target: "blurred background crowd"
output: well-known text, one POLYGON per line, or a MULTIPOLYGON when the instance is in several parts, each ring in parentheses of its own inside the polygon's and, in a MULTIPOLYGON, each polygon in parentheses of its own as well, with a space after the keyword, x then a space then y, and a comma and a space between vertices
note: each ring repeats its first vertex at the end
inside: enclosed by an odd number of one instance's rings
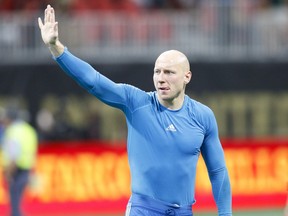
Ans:
POLYGON ((287 0, 217 0, 213 1, 209 0, 104 0, 100 1, 82 0, 42 0, 44 1, 32 0, 23 1, 19 0, 1 0, 1 4, 0 8, 2 11, 37 10, 44 8, 47 4, 51 4, 57 10, 65 11, 69 13, 87 11, 94 10, 109 11, 113 11, 123 10, 129 12, 137 12, 141 10, 166 9, 176 10, 179 9, 190 10, 197 9, 200 5, 207 4, 214 2, 217 4, 247 4, 258 9, 284 5, 287 4, 287 0))
POLYGON ((57 140, 89 140, 93 139, 110 140, 125 140, 126 134, 125 120, 122 113, 103 104, 82 90, 56 66, 42 42, 36 18, 43 15, 43 10, 49 3, 55 8, 60 27, 60 37, 67 47, 79 56, 89 62, 98 70, 117 82, 130 83, 148 91, 153 91, 152 78, 154 59, 163 51, 169 49, 178 49, 184 52, 189 58, 194 76, 187 93, 192 97, 206 104, 212 108, 218 120, 220 136, 245 138, 250 137, 262 138, 273 137, 287 137, 288 127, 288 0, 283 0, 93 0, 25 0, 0 0, 0 106, 8 106, 18 107, 23 117, 36 127, 42 141, 57 140))

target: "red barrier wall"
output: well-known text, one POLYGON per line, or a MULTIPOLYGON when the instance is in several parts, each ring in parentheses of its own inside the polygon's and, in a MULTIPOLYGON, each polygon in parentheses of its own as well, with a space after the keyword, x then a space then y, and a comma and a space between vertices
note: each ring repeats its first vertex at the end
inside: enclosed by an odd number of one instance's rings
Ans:
MULTIPOLYGON (((25 210, 31 214, 50 213, 102 213, 107 212, 111 213, 124 212, 126 204, 130 194, 130 178, 126 151, 124 143, 113 145, 101 142, 59 142, 57 143, 44 143, 40 146, 37 164, 30 186, 26 192, 23 206, 25 210)), ((233 194, 233 209, 284 207, 287 198, 288 140, 247 140, 223 139, 222 143, 225 150, 225 155, 230 176, 233 194)), ((196 188, 196 203, 193 210, 198 211, 216 208, 211 193, 211 187, 204 162, 200 157, 197 171, 196 188)), ((0 212, 8 212, 8 199, 3 178, 0 174, 0 208, 0 212)))

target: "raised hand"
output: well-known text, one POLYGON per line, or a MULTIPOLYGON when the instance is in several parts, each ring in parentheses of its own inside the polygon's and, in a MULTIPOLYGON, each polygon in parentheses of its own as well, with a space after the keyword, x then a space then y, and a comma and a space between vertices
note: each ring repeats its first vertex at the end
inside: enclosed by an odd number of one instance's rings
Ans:
POLYGON ((58 40, 58 22, 55 21, 55 12, 53 8, 49 5, 48 5, 44 13, 44 25, 40 17, 38 18, 38 22, 40 30, 41 30, 41 35, 43 40, 46 45, 55 45, 58 40))

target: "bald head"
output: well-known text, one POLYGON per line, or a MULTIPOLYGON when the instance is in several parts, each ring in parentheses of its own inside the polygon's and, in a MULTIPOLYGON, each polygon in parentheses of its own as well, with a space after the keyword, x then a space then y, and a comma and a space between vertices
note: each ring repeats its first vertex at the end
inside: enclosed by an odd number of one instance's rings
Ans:
POLYGON ((190 71, 190 65, 188 60, 186 56, 181 52, 177 50, 169 50, 164 52, 156 59, 155 65, 156 64, 158 65, 164 63, 167 65, 165 66, 177 66, 184 72, 190 71))
POLYGON ((185 92, 186 85, 190 82, 192 75, 190 68, 189 62, 186 56, 182 52, 175 50, 169 50, 162 53, 156 60, 155 64, 153 77, 154 85, 156 89, 158 99, 161 104, 169 109, 179 109, 183 104, 185 92))

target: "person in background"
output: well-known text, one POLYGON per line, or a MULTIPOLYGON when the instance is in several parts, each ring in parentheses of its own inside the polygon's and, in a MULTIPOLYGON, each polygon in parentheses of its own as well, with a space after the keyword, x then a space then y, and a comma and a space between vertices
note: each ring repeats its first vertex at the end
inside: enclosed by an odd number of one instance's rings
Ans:
POLYGON ((4 129, 5 131, 4 126, 5 125, 1 124, 1 119, 3 119, 5 114, 5 109, 4 108, 0 106, 0 148, 1 150, 2 138, 4 134, 4 129))
MULTIPOLYGON (((211 109, 185 94, 185 87, 190 82, 192 75, 188 59, 182 52, 175 50, 169 50, 164 52, 156 59, 153 76, 154 85, 156 90, 152 92, 146 92, 136 87, 126 84, 116 83, 101 74, 90 65, 75 56, 59 41, 58 32, 58 24, 55 20, 55 11, 49 4, 45 10, 44 23, 38 17, 38 21, 43 41, 49 49, 59 66, 83 88, 106 104, 119 109, 125 114, 128 131, 127 149, 131 175, 131 187, 132 193, 126 209, 126 216, 162 216, 166 215, 193 216, 192 206, 195 202, 195 179, 197 163, 201 152, 206 164, 212 186, 213 193, 218 209, 218 216, 232 216, 232 196, 229 177, 225 161, 224 153, 219 139, 216 119, 211 109)), ((137 73, 137 68, 132 72, 137 73)))
POLYGON ((23 214, 21 210, 21 201, 23 197, 25 189, 28 184, 30 174, 34 167, 36 160, 37 154, 38 138, 36 130, 22 118, 21 118, 19 110, 12 108, 7 108, 5 109, 1 109, 0 118, 0 123, 4 129, 3 135, 1 140, 1 149, 2 167, 4 179, 8 187, 9 193, 10 202, 11 216, 22 216, 23 214))

